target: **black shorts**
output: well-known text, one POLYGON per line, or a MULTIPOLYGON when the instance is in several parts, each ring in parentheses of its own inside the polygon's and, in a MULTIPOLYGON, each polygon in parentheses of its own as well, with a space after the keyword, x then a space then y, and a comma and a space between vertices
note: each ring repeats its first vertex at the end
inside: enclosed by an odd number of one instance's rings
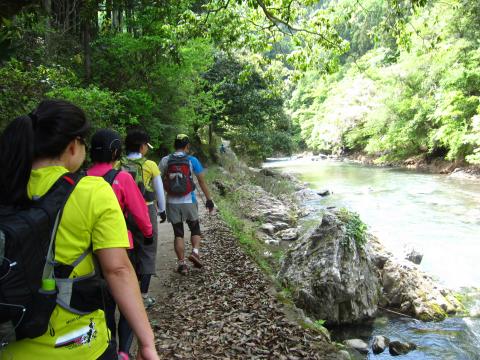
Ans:
MULTIPOLYGON (((192 236, 196 235, 200 236, 201 234, 199 222, 198 220, 193 221, 187 220, 186 222, 190 230, 192 236)), ((179 223, 172 224, 173 229, 175 237, 179 237, 183 238, 184 236, 184 229, 183 222, 179 222, 179 223)))

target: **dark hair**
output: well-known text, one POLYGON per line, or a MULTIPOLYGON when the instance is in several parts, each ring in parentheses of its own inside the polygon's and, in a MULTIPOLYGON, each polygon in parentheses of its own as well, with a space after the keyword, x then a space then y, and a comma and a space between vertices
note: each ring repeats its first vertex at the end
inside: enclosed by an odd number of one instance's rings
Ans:
POLYGON ((177 150, 184 149, 189 143, 189 139, 187 135, 183 134, 178 134, 174 142, 174 149, 177 150))
POLYGON ((135 152, 139 152, 141 146, 147 143, 151 140, 149 136, 145 131, 141 129, 136 128, 128 131, 125 140, 125 144, 126 152, 129 153, 135 152))
POLYGON ((33 161, 39 159, 57 158, 61 155, 71 141, 76 138, 84 139, 88 135, 89 125, 84 113, 81 109, 69 102, 58 100, 46 100, 41 102, 35 110, 27 116, 21 116, 13 120, 5 129, 0 137, 0 204, 20 206, 28 204, 27 187, 32 167, 33 161))
POLYGON ((116 131, 109 129, 100 129, 92 136, 91 141, 90 156, 92 161, 98 163, 103 163, 115 161, 120 159, 122 151, 122 145, 120 135, 116 131))

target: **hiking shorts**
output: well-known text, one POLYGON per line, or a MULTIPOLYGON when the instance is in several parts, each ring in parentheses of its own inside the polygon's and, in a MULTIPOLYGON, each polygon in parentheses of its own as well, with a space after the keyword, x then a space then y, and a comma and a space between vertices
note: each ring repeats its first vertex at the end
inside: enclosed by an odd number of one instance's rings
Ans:
MULTIPOLYGON (((201 234, 200 225, 198 220, 192 221, 186 220, 187 224, 191 233, 191 237, 196 235, 201 236, 201 234)), ((179 223, 172 224, 175 237, 179 237, 183 238, 184 236, 184 229, 183 222, 179 222, 179 223)))
POLYGON ((167 203, 166 212, 168 221, 173 224, 182 223, 188 221, 198 221, 198 203, 191 203, 173 204, 167 203))

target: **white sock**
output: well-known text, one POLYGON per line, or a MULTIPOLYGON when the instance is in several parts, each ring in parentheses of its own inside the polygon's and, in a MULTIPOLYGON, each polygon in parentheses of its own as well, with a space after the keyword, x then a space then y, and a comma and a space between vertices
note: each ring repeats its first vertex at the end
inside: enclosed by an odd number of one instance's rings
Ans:
POLYGON ((199 255, 199 249, 197 248, 193 248, 192 252, 196 254, 197 255, 199 255))

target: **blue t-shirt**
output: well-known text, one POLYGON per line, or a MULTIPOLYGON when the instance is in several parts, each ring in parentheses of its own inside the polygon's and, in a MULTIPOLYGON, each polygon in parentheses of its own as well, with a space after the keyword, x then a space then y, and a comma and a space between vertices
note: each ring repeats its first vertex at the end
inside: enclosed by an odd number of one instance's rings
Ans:
MULTIPOLYGON (((174 204, 193 203, 197 202, 195 191, 191 191, 193 192, 183 196, 174 196, 167 193, 167 203, 174 204)), ((194 156, 188 154, 188 159, 190 163, 190 167, 193 174, 197 175, 201 174, 204 170, 203 166, 198 159, 194 156)), ((158 165, 160 169, 162 174, 166 173, 168 161, 169 156, 164 156, 158 165)), ((183 152, 175 152, 174 155, 180 156, 186 154, 183 152)))

